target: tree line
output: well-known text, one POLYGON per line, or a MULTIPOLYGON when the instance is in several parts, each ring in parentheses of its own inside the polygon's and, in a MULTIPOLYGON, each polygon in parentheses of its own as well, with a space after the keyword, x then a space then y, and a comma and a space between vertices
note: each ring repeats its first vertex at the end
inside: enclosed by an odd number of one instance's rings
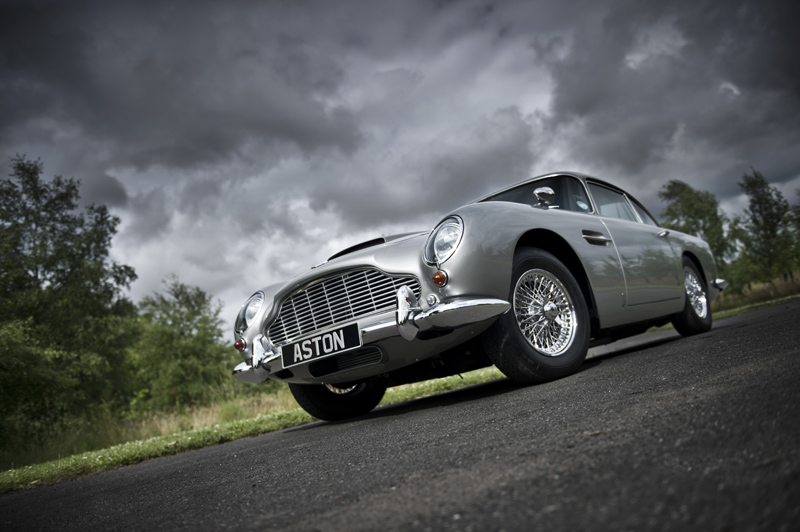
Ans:
POLYGON ((79 181, 58 176, 45 181, 41 161, 18 156, 12 159, 10 178, 0 181, 0 450, 14 445, 33 446, 59 436, 76 419, 88 420, 101 408, 123 415, 206 404, 215 388, 229 380, 229 366, 236 357, 234 350, 223 342, 221 303, 199 288, 184 284, 174 275, 165 280, 163 292, 147 296, 136 306, 124 293, 137 278, 134 268, 112 261, 108 252, 120 221, 103 206, 92 205, 79 210, 79 181))
MULTIPOLYGON (((748 206, 743 213, 729 216, 722 210, 717 199, 710 192, 696 190, 683 181, 671 180, 659 190, 658 197, 667 204, 662 216, 661 226, 702 237, 709 245, 714 255, 720 276, 730 281, 729 291, 740 294, 753 283, 762 282, 771 283, 779 277, 794 279, 794 273, 800 266, 800 205, 791 206, 778 188, 769 184, 766 178, 754 168, 750 173, 745 173, 738 184, 748 201, 748 206)), ((795 193, 800 201, 800 188, 795 193)))
MULTIPOLYGON (((124 294, 137 277, 132 267, 112 261, 108 252, 121 219, 110 214, 105 206, 79 207, 79 181, 58 176, 44 180, 42 163, 19 155, 11 160, 9 179, 0 181, 0 450, 21 445, 37 445, 60 435, 76 420, 89 420, 101 409, 123 416, 203 405, 213 399, 214 391, 230 382, 230 365, 239 356, 223 340, 220 302, 196 286, 185 285, 175 275, 165 279, 163 291, 146 297, 136 305, 124 294)), ((750 202, 743 214, 730 217, 723 212, 714 196, 675 179, 662 186, 657 196, 666 204, 662 226, 699 236, 709 242, 722 275, 732 282, 729 290, 742 291, 749 282, 769 281, 781 275, 792 276, 800 259, 800 210, 788 202, 758 171, 743 176, 739 185, 750 202)), ((240 386, 234 393, 255 393, 258 387, 240 386)))

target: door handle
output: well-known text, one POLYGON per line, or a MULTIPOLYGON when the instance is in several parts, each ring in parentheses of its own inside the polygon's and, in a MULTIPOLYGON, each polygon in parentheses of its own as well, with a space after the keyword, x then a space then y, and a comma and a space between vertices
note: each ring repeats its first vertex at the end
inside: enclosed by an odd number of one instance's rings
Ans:
POLYGON ((664 238, 670 234, 670 231, 668 230, 663 230, 659 232, 658 232, 656 236, 660 238, 664 238))
POLYGON ((589 243, 595 245, 605 245, 610 242, 612 242, 612 239, 607 237, 602 233, 588 230, 582 230, 582 237, 589 243))

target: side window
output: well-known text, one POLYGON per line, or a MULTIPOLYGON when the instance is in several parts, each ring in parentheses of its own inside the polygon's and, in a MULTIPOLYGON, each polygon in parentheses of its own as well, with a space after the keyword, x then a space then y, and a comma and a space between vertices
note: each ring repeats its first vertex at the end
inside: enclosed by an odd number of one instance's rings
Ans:
POLYGON ((629 198, 634 209, 639 216, 643 223, 649 225, 658 227, 658 224, 648 213, 635 199, 629 198))
POLYGON ((587 213, 591 212, 591 206, 582 183, 578 179, 568 176, 555 176, 534 181, 500 193, 483 201, 504 201, 529 205, 534 205, 538 202, 533 192, 540 187, 550 187, 555 193, 555 199, 552 205, 557 206, 561 210, 587 213))
POLYGON ((638 220, 625 197, 621 194, 613 190, 591 183, 590 182, 589 187, 600 215, 603 216, 638 222, 638 220))

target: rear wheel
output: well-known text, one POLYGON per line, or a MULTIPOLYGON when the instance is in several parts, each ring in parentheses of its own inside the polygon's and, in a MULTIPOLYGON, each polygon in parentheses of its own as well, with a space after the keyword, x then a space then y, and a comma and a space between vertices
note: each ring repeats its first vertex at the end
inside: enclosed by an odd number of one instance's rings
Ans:
POLYGON ((688 336, 703 333, 711 329, 712 323, 711 311, 708 299, 708 292, 707 285, 694 262, 685 256, 683 260, 684 272, 684 284, 686 296, 685 305, 683 311, 672 319, 673 327, 683 336, 688 336))
POLYGON ((375 408, 385 394, 386 386, 376 379, 372 379, 364 381, 342 385, 313 385, 289 383, 289 388, 296 401, 307 412, 318 419, 332 421, 366 414, 375 408))
POLYGON ((584 361, 590 337, 590 324, 587 306, 578 284, 571 272, 552 254, 536 249, 524 249, 516 253, 509 296, 513 309, 502 316, 482 336, 482 342, 489 358, 503 373, 516 382, 527 384, 550 381, 574 373, 584 361))

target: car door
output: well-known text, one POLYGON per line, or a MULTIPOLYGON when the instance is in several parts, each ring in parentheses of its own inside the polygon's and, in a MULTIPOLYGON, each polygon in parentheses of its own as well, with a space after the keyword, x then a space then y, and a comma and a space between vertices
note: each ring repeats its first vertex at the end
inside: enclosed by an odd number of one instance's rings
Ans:
MULTIPOLYGON (((621 191, 596 182, 587 182, 598 215, 607 228, 619 254, 624 273, 627 288, 626 307, 643 311, 642 319, 659 314, 657 304, 683 298, 682 271, 680 249, 672 245, 669 238, 669 231, 660 228, 641 206, 621 191), (654 312, 647 312, 644 305, 654 305, 654 312)), ((659 308, 672 308, 671 304, 659 308)))

